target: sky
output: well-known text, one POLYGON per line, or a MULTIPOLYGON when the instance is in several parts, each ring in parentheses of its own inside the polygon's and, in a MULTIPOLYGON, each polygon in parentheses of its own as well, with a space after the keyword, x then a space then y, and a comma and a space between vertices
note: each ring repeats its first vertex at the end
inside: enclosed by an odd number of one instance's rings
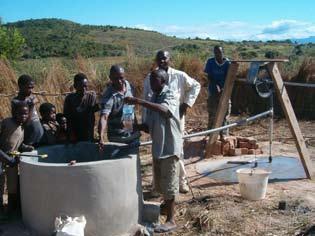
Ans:
POLYGON ((157 31, 170 36, 175 36, 183 38, 192 37, 207 38, 225 40, 278 40, 300 38, 307 38, 315 35, 315 0, 224 0, 220 1, 206 0, 88 0, 0 0, 0 16, 3 23, 13 22, 21 20, 45 18, 56 18, 70 20, 81 24, 100 25, 111 25, 145 29, 157 31))

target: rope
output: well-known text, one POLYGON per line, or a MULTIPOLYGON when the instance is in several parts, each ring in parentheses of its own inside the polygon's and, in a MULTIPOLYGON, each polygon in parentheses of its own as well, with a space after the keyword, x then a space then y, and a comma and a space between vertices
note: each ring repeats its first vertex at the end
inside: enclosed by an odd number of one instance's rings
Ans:
MULTIPOLYGON (((60 96, 67 96, 67 95, 72 93, 72 92, 56 93, 50 93, 46 91, 39 91, 31 93, 38 96, 51 96, 55 97, 60 96)), ((6 94, 0 93, 0 97, 12 97, 18 94, 18 91, 15 92, 10 94, 6 94)), ((91 89, 90 91, 86 91, 88 92, 92 91, 91 89)), ((102 94, 98 94, 96 95, 100 95, 102 94)))

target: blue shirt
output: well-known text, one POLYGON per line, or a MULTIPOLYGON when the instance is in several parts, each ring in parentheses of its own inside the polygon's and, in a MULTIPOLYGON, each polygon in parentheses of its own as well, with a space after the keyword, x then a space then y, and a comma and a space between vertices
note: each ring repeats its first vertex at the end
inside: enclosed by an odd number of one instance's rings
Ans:
POLYGON ((226 77, 230 63, 230 61, 226 58, 223 59, 224 63, 220 64, 214 59, 216 58, 209 58, 207 62, 205 67, 204 72, 208 74, 209 85, 208 88, 209 96, 213 95, 217 95, 217 86, 221 89, 223 89, 226 77))

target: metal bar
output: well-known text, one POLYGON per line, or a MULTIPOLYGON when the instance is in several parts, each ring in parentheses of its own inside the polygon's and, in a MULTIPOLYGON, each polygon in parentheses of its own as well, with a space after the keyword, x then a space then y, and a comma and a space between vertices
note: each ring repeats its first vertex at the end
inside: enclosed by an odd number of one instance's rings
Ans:
MULTIPOLYGON (((263 112, 251 117, 237 121, 233 123, 220 127, 208 130, 195 133, 186 135, 183 136, 183 139, 187 139, 192 137, 201 136, 205 136, 212 133, 231 128, 236 126, 240 126, 246 124, 259 118, 267 116, 273 113, 273 110, 270 110, 263 112)), ((140 146, 152 145, 152 141, 147 141, 146 142, 142 142, 141 141, 140 146)))
POLYGON ((291 86, 302 87, 315 88, 315 84, 307 83, 303 83, 289 82, 284 82, 285 85, 291 86))
POLYGON ((289 60, 287 59, 241 59, 237 60, 229 60, 232 62, 289 62, 289 60))
MULTIPOLYGON (((291 86, 300 87, 315 88, 315 84, 308 83, 304 83, 290 82, 284 81, 284 85, 291 86)), ((247 82, 249 81, 247 79, 243 78, 239 78, 235 81, 240 82, 248 83, 247 82)), ((273 82, 269 82, 272 83, 273 85, 273 82)))
POLYGON ((273 136, 273 125, 274 111, 273 113, 274 107, 274 100, 273 100, 274 98, 273 93, 274 95, 274 91, 272 91, 270 98, 270 109, 272 112, 270 116, 269 131, 269 161, 271 164, 272 160, 272 152, 273 136))

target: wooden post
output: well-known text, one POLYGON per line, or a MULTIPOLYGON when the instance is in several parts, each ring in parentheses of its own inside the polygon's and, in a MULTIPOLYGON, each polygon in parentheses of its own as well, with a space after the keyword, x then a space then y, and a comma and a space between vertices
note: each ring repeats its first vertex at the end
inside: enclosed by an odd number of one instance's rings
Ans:
POLYGON ((284 112, 292 134, 295 140, 296 146, 300 156, 301 161, 303 165, 307 178, 314 179, 314 173, 312 173, 312 165, 308 151, 297 120, 284 84, 280 73, 278 68, 276 62, 272 62, 268 64, 268 69, 274 83, 275 89, 277 95, 281 105, 284 112))
MULTIPOLYGON (((229 100, 231 96, 235 81, 237 72, 239 65, 238 63, 233 62, 229 67, 224 87, 219 103, 218 109, 216 113, 214 124, 214 127, 211 128, 216 128, 222 126, 223 121, 227 111, 228 107, 229 100)), ((206 146, 206 150, 205 157, 208 158, 212 156, 212 147, 216 140, 217 140, 218 134, 217 132, 210 135, 209 140, 206 146)))

